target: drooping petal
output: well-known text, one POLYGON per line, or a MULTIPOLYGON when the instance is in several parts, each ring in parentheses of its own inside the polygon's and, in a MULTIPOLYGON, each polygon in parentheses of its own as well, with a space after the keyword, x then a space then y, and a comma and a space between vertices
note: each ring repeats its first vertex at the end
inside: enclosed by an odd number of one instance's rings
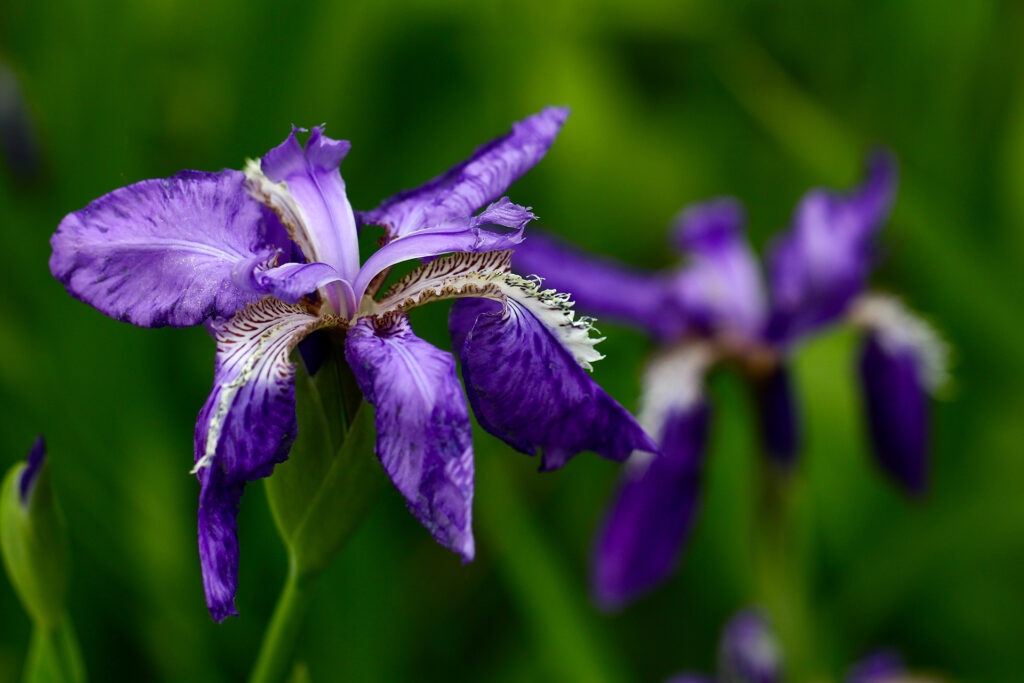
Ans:
POLYGON ((111 192, 78 211, 66 215, 52 239, 51 273, 75 296, 109 316, 144 327, 196 325, 213 316, 226 317, 263 295, 249 287, 254 270, 268 266, 287 245, 272 214, 243 191, 244 174, 226 169, 218 173, 185 171, 166 179, 145 180, 111 192))
POLYGON ((700 496, 700 480, 709 416, 707 403, 698 399, 684 409, 672 409, 664 419, 657 438, 662 450, 642 466, 628 468, 621 486, 597 536, 593 565, 594 594, 599 603, 610 608, 623 605, 668 577, 676 565, 683 545, 692 528, 700 496))
POLYGON ((252 194, 278 212, 308 260, 322 262, 333 266, 345 281, 352 282, 359 268, 359 254, 355 218, 338 168, 351 147, 348 141, 334 140, 323 135, 323 127, 315 126, 312 130, 304 148, 295 136, 303 129, 294 129, 283 143, 265 154, 259 166, 251 165, 245 170, 248 176, 247 187, 252 194))
POLYGON ((689 264, 674 280, 674 287, 687 320, 692 324, 704 329, 725 330, 749 339, 758 334, 763 326, 766 310, 762 280, 758 263, 743 233, 744 212, 739 202, 731 198, 718 198, 688 207, 681 212, 674 222, 674 243, 691 257, 689 264))
POLYGON ((396 313, 378 318, 362 318, 347 332, 346 357, 368 402, 374 406, 377 434, 376 453, 395 486, 405 497, 410 510, 440 544, 460 554, 466 563, 472 559, 475 551, 471 525, 474 469, 471 430, 466 403, 460 388, 453 357, 414 335, 405 314, 396 313))
POLYGON ((385 226, 392 240, 423 229, 471 216, 481 207, 497 199, 519 178, 543 157, 551 145, 568 115, 568 108, 549 107, 514 125, 509 133, 477 149, 470 158, 418 188, 402 192, 386 200, 374 210, 361 214, 362 224, 385 226))
POLYGON ((738 683, 777 683, 782 680, 783 672, 781 649, 768 621, 760 612, 745 609, 732 618, 724 627, 720 640, 718 663, 718 676, 721 680, 738 683))
POLYGON ((857 662, 847 671, 843 679, 845 683, 897 683, 903 679, 907 672, 902 656, 898 653, 891 650, 882 650, 871 654, 857 662))
POLYGON ((477 216, 448 222, 442 225, 424 229, 388 243, 367 259, 353 285, 356 301, 360 302, 371 281, 382 271, 396 264, 407 260, 428 258, 451 252, 483 252, 509 249, 523 241, 523 226, 534 217, 526 208, 520 212, 509 207, 516 207, 504 199, 477 216), (480 227, 488 224, 496 224, 517 229, 512 232, 497 232, 480 227))
POLYGON ((295 368, 288 355, 306 335, 317 329, 340 321, 314 316, 301 307, 266 298, 244 309, 228 320, 216 320, 212 326, 217 342, 217 349, 213 390, 198 415, 195 436, 195 469, 201 484, 199 519, 199 546, 208 606, 213 617, 219 621, 234 612, 233 599, 236 582, 238 553, 235 526, 235 511, 245 483, 269 475, 276 464, 285 460, 296 434, 294 379, 295 368))
POLYGON ((601 357, 593 347, 597 340, 590 337, 590 320, 576 319, 566 297, 551 290, 541 291, 534 283, 510 274, 502 280, 504 303, 482 299, 459 299, 452 308, 450 322, 454 347, 460 359, 469 400, 482 427, 520 451, 532 455, 542 450, 542 470, 558 469, 579 451, 590 450, 610 459, 622 462, 634 450, 657 451, 656 447, 632 417, 586 374, 591 362, 601 357))
POLYGON ((945 379, 947 348, 936 332, 925 322, 910 312, 896 298, 866 295, 856 302, 851 318, 867 330, 859 361, 860 376, 864 395, 864 405, 871 439, 879 465, 912 494, 924 494, 928 480, 929 423, 930 403, 928 393, 937 389, 945 379))
POLYGON ((44 437, 39 435, 33 445, 26 460, 26 464, 20 475, 18 486, 19 499, 23 507, 28 507, 31 494, 37 478, 46 459, 46 449, 44 437))
POLYGON ((754 379, 754 389, 757 403, 758 421, 761 443, 764 453, 775 463, 785 469, 790 469, 795 464, 801 443, 801 419, 793 391, 789 368, 785 361, 781 361, 765 375, 754 379))
POLYGON ((847 195, 824 189, 811 190, 799 203, 789 232, 782 236, 771 251, 768 259, 772 312, 767 334, 773 342, 786 343, 842 315, 853 299, 862 289, 873 263, 872 239, 889 215, 895 193, 896 177, 895 162, 888 153, 878 152, 869 158, 867 178, 861 186, 847 195))
POLYGON ((659 337, 673 337, 682 332, 683 321, 670 295, 669 278, 658 274, 638 272, 610 258, 589 255, 547 234, 531 229, 530 233, 516 249, 513 258, 513 268, 518 274, 540 276, 548 287, 570 294, 579 309, 589 314, 634 325, 659 337))

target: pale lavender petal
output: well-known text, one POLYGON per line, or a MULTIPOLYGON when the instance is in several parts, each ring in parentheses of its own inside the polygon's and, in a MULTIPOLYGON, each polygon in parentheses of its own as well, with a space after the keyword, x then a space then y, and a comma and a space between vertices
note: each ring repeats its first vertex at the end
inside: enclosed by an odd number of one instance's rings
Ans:
POLYGON ((724 628, 720 640, 718 663, 718 676, 721 680, 733 683, 777 683, 782 680, 782 656, 778 642, 766 618, 758 612, 751 610, 744 610, 732 618, 724 628))
POLYGON ((291 197, 299 208, 297 220, 303 224, 291 226, 296 232, 296 241, 305 249, 308 260, 322 262, 333 266, 344 280, 352 282, 359 268, 359 255, 355 218, 345 190, 345 185, 339 170, 340 164, 350 149, 350 143, 329 138, 323 135, 323 127, 315 126, 312 130, 305 148, 297 141, 295 128, 282 144, 268 152, 262 159, 261 168, 267 179, 274 183, 284 182, 291 197))
POLYGON ((929 400, 919 370, 920 362, 912 348, 886 345, 874 333, 866 336, 860 357, 860 376, 862 383, 866 416, 876 458, 883 469, 900 483, 910 494, 919 495, 924 493, 927 486, 929 462, 928 458, 929 400))
POLYGON ((337 271, 328 264, 317 262, 313 263, 289 263, 263 271, 253 272, 253 288, 290 303, 295 303, 303 297, 330 283, 340 282, 341 278, 337 271))
POLYGON ((897 652, 890 650, 883 650, 871 654, 853 665, 847 672, 843 680, 847 683, 897 683, 907 672, 902 656, 897 652))
POLYGON ((545 286, 570 294, 579 309, 588 314, 633 325, 658 337, 673 337, 683 332, 683 322, 675 300, 670 295, 669 278, 658 274, 636 271, 610 258, 588 254, 547 234, 531 229, 530 233, 516 249, 513 258, 513 269, 521 275, 536 275, 542 278, 545 286))
POLYGON ((195 470, 201 483, 199 522, 200 553, 208 606, 213 617, 219 621, 234 612, 233 601, 237 570, 237 541, 234 515, 244 483, 269 475, 276 464, 285 460, 297 432, 294 389, 295 368, 288 355, 306 335, 331 321, 316 318, 301 307, 267 298, 240 311, 229 320, 217 320, 212 325, 217 341, 217 349, 213 390, 199 413, 195 434, 195 470))
MULTIPOLYGON (((497 232, 482 228, 477 216, 460 221, 453 221, 439 227, 426 229, 388 243, 367 259, 353 284, 355 299, 358 303, 371 282, 379 273, 396 264, 407 260, 429 258, 452 252, 474 252, 497 251, 511 248, 523 241, 523 226, 526 220, 502 209, 487 218, 486 223, 494 224, 506 217, 514 218, 506 227, 519 228, 512 232, 497 232)), ((485 211, 480 217, 487 216, 485 211)))
POLYGON ((791 228, 773 247, 768 258, 772 313, 767 332, 770 341, 786 343, 841 316, 854 298, 863 288, 873 263, 873 238, 888 216, 895 196, 896 180, 895 162, 887 152, 880 151, 869 157, 866 181, 848 195, 818 188, 806 194, 797 207, 791 228))
POLYGON ((244 174, 226 169, 218 173, 185 171, 167 179, 146 180, 111 192, 78 211, 67 215, 52 238, 51 273, 67 287, 69 293, 112 317, 142 326, 192 326, 214 316, 227 317, 262 294, 248 288, 253 270, 273 262, 280 250, 288 248, 275 216, 243 191, 244 174))
POLYGON ((786 469, 791 468, 796 461, 801 443, 801 419, 793 393, 789 367, 781 360, 778 365, 767 374, 753 381, 757 402, 759 428, 762 447, 765 453, 772 461, 786 469))
POLYGON ((418 188, 402 192, 386 200, 374 210, 360 214, 362 224, 385 226, 391 239, 472 215, 481 207, 503 195, 509 186, 524 174, 543 157, 551 145, 568 115, 568 108, 549 107, 515 124, 509 133, 477 149, 470 158, 418 188))
POLYGON ((35 441, 26 460, 26 464, 20 475, 18 484, 19 490, 19 500, 23 507, 28 507, 31 494, 37 478, 46 459, 46 449, 44 437, 40 434, 35 441))
POLYGON ((368 402, 374 406, 377 434, 376 453, 395 486, 405 497, 410 510, 440 544, 460 554, 466 563, 473 558, 475 550, 471 526, 474 469, 471 430, 467 406, 458 381, 454 358, 414 335, 405 314, 393 314, 375 319, 362 318, 347 331, 346 357, 368 402))
POLYGON ((620 607, 667 578, 677 565, 684 544, 693 526, 700 497, 700 482, 709 418, 709 409, 703 400, 683 410, 673 410, 665 419, 658 439, 662 450, 643 467, 628 467, 616 497, 598 533, 593 562, 594 595, 598 602, 608 608, 620 607))
POLYGON ((630 414, 609 396, 593 381, 554 330, 535 316, 525 303, 509 297, 505 304, 483 299, 460 299, 451 307, 450 322, 454 347, 462 365, 467 394, 480 425, 521 452, 534 455, 539 448, 542 453, 541 470, 558 469, 579 451, 591 450, 609 459, 622 461, 635 450, 656 451, 656 447, 630 414))
POLYGON ((690 256, 689 264, 675 279, 673 285, 687 320, 698 328, 736 334, 749 339, 759 334, 764 324, 766 309, 763 285, 758 263, 743 232, 745 217, 741 204, 732 198, 718 198, 687 207, 675 219, 674 238, 675 245, 690 256))

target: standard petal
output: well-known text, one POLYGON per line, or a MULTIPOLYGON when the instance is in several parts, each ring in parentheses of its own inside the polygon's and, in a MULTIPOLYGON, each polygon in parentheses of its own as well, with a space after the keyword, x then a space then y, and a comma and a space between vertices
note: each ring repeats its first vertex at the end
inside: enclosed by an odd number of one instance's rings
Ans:
MULTIPOLYGON (((451 222, 439 227, 422 230, 416 233, 390 242, 369 257, 359 272, 353 287, 356 302, 361 302, 366 289, 378 274, 396 264, 407 260, 429 258, 452 252, 466 252, 475 253, 511 249, 523 240, 523 226, 526 219, 515 218, 507 227, 516 227, 515 231, 502 233, 482 228, 477 219, 486 216, 486 212, 480 216, 460 221, 451 222)), ((513 214, 503 211, 491 215, 485 223, 493 224, 513 214)))
POLYGON ((504 303, 482 299, 460 299, 452 308, 450 319, 455 349, 461 361, 468 397, 480 424, 491 433, 530 456, 542 450, 542 470, 558 469, 579 451, 588 450, 621 462, 634 450, 658 450, 629 413, 604 392, 583 370, 600 357, 594 348, 589 319, 575 319, 566 297, 551 290, 542 291, 533 283, 509 274, 504 281, 504 303))
POLYGON ((514 125, 509 133, 477 149, 470 158, 418 188, 402 192, 386 200, 374 210, 360 214, 362 224, 385 226, 391 240, 423 229, 471 216, 480 208, 504 194, 507 188, 541 159, 550 147, 568 115, 568 108, 549 107, 514 125))
POLYGON ((262 295, 248 287, 253 270, 269 265, 287 245, 272 214, 243 191, 244 174, 226 169, 218 173, 185 171, 167 179, 146 180, 111 192, 78 211, 67 215, 50 241, 54 251, 50 260, 51 273, 67 287, 69 293, 110 316, 143 327, 196 325, 213 316, 227 317, 262 295))
POLYGON ((593 563, 594 594, 599 603, 610 608, 623 605, 666 578, 676 566, 683 545, 692 528, 700 496, 700 479, 709 419, 709 411, 706 402, 699 400, 684 410, 672 410, 665 418, 658 436, 662 451, 644 466, 629 468, 597 537, 593 563))
POLYGON ((675 219, 674 243, 691 257, 689 264, 674 280, 673 287, 688 322, 700 328, 736 334, 747 339, 755 337, 762 329, 766 312, 763 286, 758 263, 743 232, 745 218, 742 206, 733 198, 718 198, 688 207, 675 219))
POLYGON ((362 318, 347 332, 346 357, 368 402, 374 406, 377 434, 376 453, 393 483, 406 498, 408 507, 439 543, 461 555, 464 561, 471 561, 475 551, 471 525, 474 476, 471 429, 466 403, 460 388, 453 357, 414 335, 405 314, 393 314, 377 318, 362 318))
POLYGON ((195 469, 201 484, 199 519, 201 561, 210 612, 217 621, 234 612, 233 602, 238 554, 234 515, 244 483, 269 475, 276 464, 285 460, 296 434, 294 383, 295 368, 288 355, 306 335, 317 329, 340 321, 313 316, 303 308, 267 298, 240 311, 232 319, 215 321, 212 326, 217 342, 217 350, 213 390, 199 414, 195 435, 195 469))
POLYGON ((783 674, 782 656, 779 644, 765 616, 754 610, 744 610, 732 618, 724 628, 720 640, 718 662, 718 676, 721 680, 736 683, 777 683, 782 680, 783 674))
POLYGON ((294 129, 286 140, 263 157, 259 169, 251 166, 247 169, 249 191, 276 210, 309 260, 332 265, 345 280, 352 282, 359 268, 359 255, 355 218, 338 168, 350 148, 350 142, 335 140, 324 136, 322 127, 313 127, 304 149, 295 136, 299 129, 294 129))
POLYGON ((587 254, 547 234, 531 229, 530 233, 516 249, 513 258, 513 268, 519 274, 540 276, 546 285, 570 295, 579 309, 589 314, 630 324, 663 338, 676 336, 682 332, 682 322, 674 301, 670 295, 670 279, 661 275, 636 271, 610 258, 587 254))
POLYGON ((846 195, 818 188, 806 194, 797 207, 791 228, 773 247, 768 258, 772 313, 768 326, 768 335, 773 342, 786 343, 842 315, 853 299, 862 290, 873 263, 872 239, 888 217, 895 194, 896 180, 895 162, 888 153, 878 152, 869 158, 867 178, 859 188, 846 195))
POLYGON ((781 359, 766 375, 757 378, 754 382, 754 389, 757 403, 759 432, 763 451, 772 461, 786 469, 791 468, 796 461, 801 443, 801 418, 793 392, 789 366, 781 359))

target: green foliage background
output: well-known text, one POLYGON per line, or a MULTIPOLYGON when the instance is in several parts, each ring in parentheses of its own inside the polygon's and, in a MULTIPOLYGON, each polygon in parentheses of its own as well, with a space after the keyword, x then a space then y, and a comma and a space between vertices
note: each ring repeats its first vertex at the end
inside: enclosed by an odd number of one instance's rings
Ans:
MULTIPOLYGON (((903 179, 894 216, 883 237, 887 258, 874 279, 937 321, 955 349, 954 385, 935 413, 934 487, 924 501, 909 503, 874 469, 866 446, 852 367, 856 338, 841 332, 815 341, 800 354, 797 379, 806 414, 807 445, 796 484, 814 620, 813 646, 831 676, 877 645, 895 646, 914 666, 962 680, 1017 681, 1024 670, 1024 506, 1021 502, 1024 246, 1024 5, 1009 0, 787 1, 510 2, 266 1, 31 2, 0 3, 0 58, 19 78, 43 161, 33 175, 0 167, 0 292, 0 469, 24 458, 37 432, 48 436, 55 483, 73 536, 72 606, 92 680, 239 680, 247 672, 286 568, 261 486, 251 486, 241 508, 240 618, 216 626, 205 614, 195 543, 196 482, 189 475, 194 418, 210 387, 214 346, 203 330, 141 330, 109 319, 69 297, 48 272, 49 237, 64 214, 118 186, 187 169, 235 167, 282 141, 290 126, 328 123, 328 133, 354 142, 343 169, 352 202, 361 209, 434 175, 545 104, 569 104, 574 112, 549 157, 511 190, 512 199, 533 206, 546 228, 641 267, 673 264, 663 230, 675 211, 690 201, 728 192, 745 201, 757 248, 786 223, 796 199, 811 185, 852 185, 869 143, 889 144, 901 160, 903 179)), ((534 462, 477 433, 476 561, 467 567, 434 543, 390 489, 322 581, 301 652, 313 680, 657 681, 681 669, 712 670, 717 632, 728 615, 751 600, 755 575, 750 549, 754 462, 748 395, 737 379, 724 374, 711 383, 717 409, 706 481, 705 508, 681 570, 667 586, 618 615, 602 615, 588 604, 586 571, 591 534, 618 468, 587 454, 560 472, 537 475, 534 462)), ((604 324, 606 355, 594 374, 624 405, 635 406, 646 342, 639 334, 604 324)), ((18 680, 30 626, 7 582, 0 580, 0 681, 18 680)), ((418 315, 417 330, 446 345, 444 307, 418 315)))

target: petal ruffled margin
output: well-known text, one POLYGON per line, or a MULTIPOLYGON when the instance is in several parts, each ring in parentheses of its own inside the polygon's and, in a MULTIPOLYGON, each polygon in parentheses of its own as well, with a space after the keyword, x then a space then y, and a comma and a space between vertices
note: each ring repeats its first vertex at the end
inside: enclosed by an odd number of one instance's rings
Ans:
POLYGON ((235 515, 245 482, 269 476, 276 464, 285 460, 296 435, 294 378, 295 368, 288 355, 304 337, 315 330, 341 321, 313 316, 302 307, 267 298, 244 309, 228 320, 217 320, 211 326, 217 341, 217 349, 213 390, 199 413, 195 435, 195 471, 201 484, 198 536, 204 587, 211 616, 218 621, 236 613, 233 602, 237 584, 238 547, 235 515))
POLYGON ((448 319, 454 348, 460 360, 468 398, 480 425, 518 450, 530 455, 542 450, 541 470, 558 469, 579 451, 590 450, 615 461, 625 460, 634 450, 657 451, 657 447, 628 412, 610 397, 586 374, 590 362, 601 357, 594 349, 588 319, 574 319, 567 296, 538 288, 536 284, 511 275, 504 280, 503 303, 482 299, 461 299, 454 304, 448 319))
POLYGON ((681 549, 692 528, 700 498, 700 481, 709 417, 708 403, 698 399, 683 409, 673 409, 663 420, 659 438, 661 453, 639 467, 629 467, 615 499, 597 535, 593 561, 593 590, 596 602, 609 609, 625 604, 663 580, 672 572, 681 553, 681 549))
POLYGON ((440 544, 460 554, 466 563, 474 558, 475 548, 471 526, 474 479, 472 436, 467 406, 460 387, 453 357, 414 335, 405 313, 394 313, 377 318, 361 318, 348 332, 345 350, 346 357, 368 402, 374 406, 377 434, 376 453, 395 486, 405 497, 410 510, 440 544))
POLYGON ((823 189, 812 190, 802 198, 796 209, 791 229, 772 248, 767 261, 771 292, 772 311, 767 331, 770 340, 777 343, 789 343, 799 336, 830 322, 844 313, 855 296, 862 290, 873 263, 873 238, 888 216, 895 196, 897 171, 895 161, 888 151, 878 150, 868 158, 867 177, 860 187, 846 195, 823 189))
POLYGON ((184 171, 168 179, 145 180, 104 195, 82 209, 67 215, 50 241, 54 251, 50 260, 51 273, 76 297, 113 318, 144 327, 196 325, 213 316, 226 317, 265 294, 253 288, 253 272, 267 268, 288 245, 286 235, 274 215, 243 191, 244 174, 226 169, 218 173, 184 171))
POLYGON ((568 116, 569 110, 563 107, 547 107, 542 111, 515 124, 509 133, 478 148, 470 158, 420 187, 402 192, 384 201, 374 210, 360 214, 362 224, 384 226, 391 240, 428 228, 471 216, 481 207, 497 199, 518 179, 543 158, 568 116))

